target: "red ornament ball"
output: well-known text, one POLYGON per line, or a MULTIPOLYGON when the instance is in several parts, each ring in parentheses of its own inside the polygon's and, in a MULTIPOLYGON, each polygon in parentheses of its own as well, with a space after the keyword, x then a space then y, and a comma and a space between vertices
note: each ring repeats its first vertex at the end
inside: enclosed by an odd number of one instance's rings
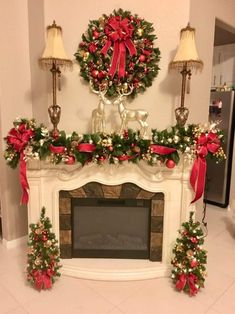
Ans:
POLYGON ((47 241, 48 239, 49 238, 45 235, 43 235, 42 238, 43 241, 47 241))
POLYGON ((52 136, 56 141, 59 137, 59 131, 57 130, 53 130, 52 132, 52 136))
POLYGON ((99 33, 96 29, 93 33, 94 38, 97 39, 98 39, 99 35, 99 33))
POLYGON ((111 153, 114 149, 113 146, 109 146, 108 148, 111 153))
POLYGON ((175 167, 175 162, 173 160, 169 159, 166 161, 166 167, 170 169, 171 169, 175 167))
POLYGON ((140 55, 139 60, 141 62, 145 62, 146 58, 145 55, 140 55))
POLYGON ((66 164, 71 165, 73 165, 75 163, 75 159, 74 156, 69 156, 67 162, 66 160, 66 164))
POLYGON ((99 73, 98 71, 98 78, 101 79, 105 77, 105 75, 104 71, 100 71, 99 73))
POLYGON ((91 73, 92 77, 95 78, 98 76, 99 72, 97 70, 93 70, 91 73))

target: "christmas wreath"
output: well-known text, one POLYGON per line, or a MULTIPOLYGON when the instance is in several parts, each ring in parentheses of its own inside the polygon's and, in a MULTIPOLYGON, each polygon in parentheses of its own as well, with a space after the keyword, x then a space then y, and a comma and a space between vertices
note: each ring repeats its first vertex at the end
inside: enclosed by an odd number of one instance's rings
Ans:
POLYGON ((160 57, 160 52, 159 48, 154 48, 154 41, 157 37, 153 34, 154 30, 153 25, 136 15, 132 15, 130 12, 121 9, 115 10, 109 15, 103 15, 97 20, 91 20, 86 31, 83 35, 75 56, 80 65, 80 74, 86 81, 91 82, 96 90, 102 89, 107 89, 107 96, 117 96, 118 90, 127 91, 130 86, 133 86, 132 96, 138 95, 137 93, 145 91, 147 87, 151 86, 153 79, 157 76, 159 68, 158 64, 160 57))

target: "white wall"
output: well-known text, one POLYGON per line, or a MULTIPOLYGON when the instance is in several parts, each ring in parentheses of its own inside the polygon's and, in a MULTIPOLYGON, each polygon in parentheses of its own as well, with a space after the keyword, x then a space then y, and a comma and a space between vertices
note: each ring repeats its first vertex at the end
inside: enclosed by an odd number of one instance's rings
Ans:
POLYGON ((19 181, 19 171, 11 169, 7 166, 3 158, 3 154, 4 146, 2 138, 7 135, 7 133, 12 126, 12 122, 17 116, 28 117, 32 117, 31 87, 31 83, 29 61, 28 22, 28 13, 27 0, 13 0, 9 1, 0 1, 0 40, 1 44, 0 53, 0 141, 0 160, 1 172, 0 189, 1 193, 0 197, 2 206, 3 230, 3 236, 5 240, 12 240, 25 234, 27 230, 27 211, 26 207, 20 207, 19 203, 21 191, 19 181))
MULTIPOLYGON (((82 35, 87 29, 89 20, 98 19, 103 13, 110 14, 114 9, 123 8, 137 14, 141 17, 154 24, 155 32, 158 37, 156 44, 161 51, 160 71, 152 86, 143 95, 139 95, 129 106, 134 109, 146 109, 149 113, 148 122, 151 128, 164 128, 174 123, 174 119, 173 108, 179 104, 179 97, 181 82, 181 78, 179 74, 174 73, 168 74, 168 66, 173 57, 179 41, 180 29, 187 25, 189 16, 189 0, 183 0, 179 1, 169 0, 162 1, 158 0, 148 0, 147 2, 132 0, 118 0, 112 1, 106 0, 100 1, 98 6, 93 0, 87 0, 82 2, 75 0, 52 0, 48 1, 44 1, 45 15, 45 26, 52 24, 54 18, 58 25, 62 26, 63 32, 64 43, 67 54, 74 59, 73 55, 76 51, 82 35)), ((96 95, 92 94, 87 85, 79 75, 79 66, 75 63, 73 72, 68 72, 64 74, 63 81, 62 92, 58 94, 58 103, 62 108, 62 112, 61 121, 59 125, 59 129, 65 129, 69 132, 76 129, 81 132, 91 131, 90 124, 91 112, 97 105, 98 100, 96 95)), ((118 125, 120 122, 117 112, 117 108, 111 108, 112 114, 116 114, 118 125)), ((115 127, 111 125, 108 125, 109 131, 115 127)), ((132 127, 138 127, 137 123, 132 125, 132 127)), ((109 113, 107 119, 109 120, 109 113)))

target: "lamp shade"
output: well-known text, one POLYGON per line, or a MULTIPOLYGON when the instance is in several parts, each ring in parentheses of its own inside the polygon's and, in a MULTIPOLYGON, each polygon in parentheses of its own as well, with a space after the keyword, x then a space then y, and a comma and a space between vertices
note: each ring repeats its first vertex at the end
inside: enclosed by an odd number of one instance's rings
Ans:
POLYGON ((195 42, 195 29, 190 27, 189 23, 186 28, 184 28, 181 30, 179 47, 178 48, 177 52, 173 60, 170 64, 171 69, 172 68, 183 68, 184 65, 187 65, 188 68, 202 69, 203 65, 203 63, 199 58, 195 42))
POLYGON ((61 27, 56 25, 55 21, 54 20, 53 24, 47 27, 47 39, 45 48, 42 56, 39 60, 39 64, 44 68, 48 68, 52 66, 54 62, 57 66, 68 67, 72 66, 72 62, 67 56, 65 52, 65 51, 62 38, 62 29, 61 27))

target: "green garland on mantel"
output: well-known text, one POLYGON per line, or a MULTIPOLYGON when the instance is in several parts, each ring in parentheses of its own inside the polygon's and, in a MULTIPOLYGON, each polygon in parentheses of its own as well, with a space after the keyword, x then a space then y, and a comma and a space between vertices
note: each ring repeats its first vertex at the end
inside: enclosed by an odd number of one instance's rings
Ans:
POLYGON ((219 130, 216 123, 205 125, 190 124, 184 127, 177 125, 161 131, 153 128, 150 139, 142 139, 138 131, 130 129, 126 130, 123 134, 112 133, 112 134, 101 133, 91 134, 81 134, 74 132, 67 134, 63 131, 51 133, 43 124, 38 125, 34 119, 18 118, 13 122, 14 126, 5 138, 6 146, 4 156, 9 166, 15 169, 21 159, 27 161, 32 159, 41 160, 47 159, 54 164, 64 163, 70 165, 78 162, 84 165, 90 162, 101 164, 105 162, 112 164, 121 163, 126 160, 130 162, 136 163, 140 160, 144 160, 151 165, 165 163, 168 168, 173 168, 180 160, 180 153, 183 153, 186 158, 193 160, 200 154, 200 150, 205 149, 204 158, 214 158, 217 162, 226 158, 223 150, 221 146, 223 139, 223 132, 219 130), (217 145, 215 149, 210 149, 213 145, 217 145))

